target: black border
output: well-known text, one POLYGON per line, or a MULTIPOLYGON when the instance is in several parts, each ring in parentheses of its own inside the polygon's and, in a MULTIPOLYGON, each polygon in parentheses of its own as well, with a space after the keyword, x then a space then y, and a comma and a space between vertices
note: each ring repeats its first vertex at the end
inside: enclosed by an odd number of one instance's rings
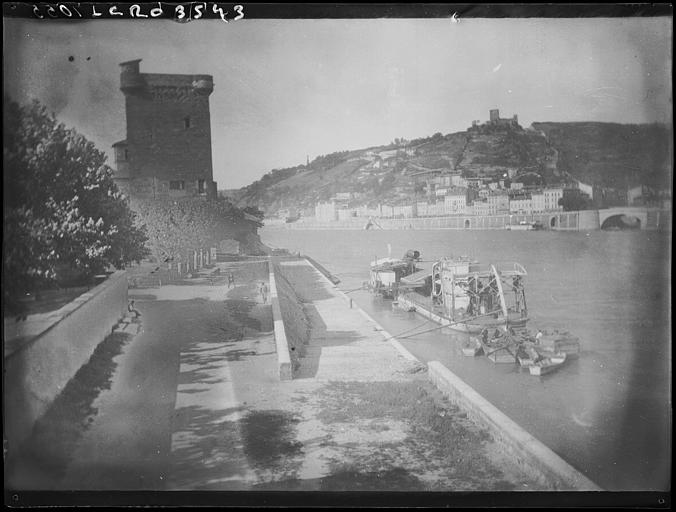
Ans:
MULTIPOLYGON (((270 492, 241 491, 235 492, 207 491, 15 491, 5 489, 4 505, 11 508, 58 506, 98 506, 122 507, 135 506, 258 508, 307 507, 335 508, 340 507, 369 508, 375 507, 410 508, 450 507, 489 508, 539 507, 548 508, 630 508, 671 509, 671 493, 654 491, 622 492, 579 492, 559 491, 537 492, 301 492, 290 491, 270 492)), ((435 3, 415 4, 378 3, 362 4, 351 3, 329 4, 308 3, 304 4, 259 3, 239 2, 245 9, 245 19, 360 19, 387 18, 451 18, 455 12, 460 21, 464 18, 607 18, 673 16, 673 5, 668 3, 620 4, 444 4, 435 3)), ((11 2, 3 4, 3 17, 36 19, 32 9, 36 5, 58 5, 51 2, 11 2)), ((134 2, 81 2, 80 6, 96 4, 97 10, 107 10, 110 5, 117 5, 122 11, 134 2)), ((131 19, 127 12, 124 16, 102 16, 96 19, 131 19)), ((173 19, 173 12, 165 8, 165 14, 157 19, 173 19)), ((165 7, 189 2, 161 2, 165 7)), ((237 3, 217 3, 225 8, 233 6, 237 3)), ((218 15, 206 15, 203 19, 217 19, 218 15)), ((137 2, 143 7, 157 3, 137 2)), ((67 6, 76 2, 59 2, 67 6)), ((63 18, 50 21, 71 21, 63 18)), ((83 19, 93 19, 85 15, 83 19)))
POLYGON ((478 507, 503 508, 521 507, 564 508, 578 508, 582 507, 671 509, 671 495, 667 492, 571 492, 565 491, 543 492, 460 492, 456 493, 436 492, 300 492, 289 491, 269 492, 241 491, 231 492, 209 491, 160 491, 156 492, 142 491, 76 491, 62 492, 40 491, 18 492, 5 491, 5 505, 11 507, 80 506, 105 506, 118 507, 131 506, 208 507, 290 507, 299 508, 318 507, 327 508, 344 507, 367 508, 375 507, 418 508, 478 507))
MULTIPOLYGON (((243 6, 246 19, 320 19, 419 18, 452 18, 454 13, 460 18, 582 18, 605 17, 642 17, 673 16, 673 5, 668 3, 605 4, 601 3, 580 4, 543 4, 457 3, 294 3, 208 2, 209 6, 215 4, 230 12, 228 17, 232 19, 233 7, 238 4, 243 6)), ((145 11, 157 6, 156 2, 9 2, 3 4, 3 16, 36 19, 33 10, 36 5, 44 11, 47 5, 77 6, 82 15, 82 19, 92 19, 92 4, 102 16, 95 19, 132 19, 128 8, 136 3, 145 11), (118 16, 108 14, 110 6, 117 6, 124 15, 118 16)), ((192 2, 162 2, 164 13, 155 19, 174 19, 173 7, 180 4, 186 6, 192 2)), ((219 15, 208 8, 202 15, 202 19, 219 19, 219 15)), ((56 19, 68 19, 56 10, 56 19)))

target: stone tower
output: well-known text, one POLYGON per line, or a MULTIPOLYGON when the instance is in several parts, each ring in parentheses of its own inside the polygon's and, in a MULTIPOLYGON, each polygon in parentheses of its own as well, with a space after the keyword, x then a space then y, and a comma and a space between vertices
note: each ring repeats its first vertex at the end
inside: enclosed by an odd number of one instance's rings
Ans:
POLYGON ((216 184, 213 179, 209 101, 209 97, 213 90, 213 78, 209 75, 185 75, 140 73, 140 59, 121 63, 120 89, 125 94, 127 139, 114 144, 116 168, 115 179, 120 189, 133 198, 172 199, 196 197, 211 198, 216 197, 216 184))

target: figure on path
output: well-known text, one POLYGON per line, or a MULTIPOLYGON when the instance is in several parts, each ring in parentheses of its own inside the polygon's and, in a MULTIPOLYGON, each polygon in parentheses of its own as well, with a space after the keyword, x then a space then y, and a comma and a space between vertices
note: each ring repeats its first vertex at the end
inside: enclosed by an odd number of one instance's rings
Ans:
POLYGON ((141 313, 137 310, 135 308, 135 301, 133 300, 131 300, 128 305, 128 310, 129 312, 134 314, 135 316, 135 318, 139 318, 141 315, 141 313))
POLYGON ((235 277, 233 273, 234 272, 229 272, 228 275, 228 288, 231 288, 231 286, 235 286, 235 277))
POLYGON ((261 298, 263 303, 267 303, 267 300, 268 288, 265 282, 261 282, 259 290, 260 292, 261 298))

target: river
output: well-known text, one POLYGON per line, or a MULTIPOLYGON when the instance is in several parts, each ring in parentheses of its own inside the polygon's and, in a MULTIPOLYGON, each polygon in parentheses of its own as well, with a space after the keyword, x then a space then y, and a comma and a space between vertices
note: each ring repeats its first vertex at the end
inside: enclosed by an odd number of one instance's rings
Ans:
POLYGON ((554 373, 535 378, 514 365, 494 365, 485 358, 464 358, 459 350, 461 335, 445 329, 400 339, 406 348, 423 361, 439 360, 497 407, 605 490, 668 490, 670 486, 671 456, 671 312, 670 305, 671 233, 642 231, 584 232, 528 231, 475 231, 419 230, 386 231, 340 230, 312 231, 263 228, 260 235, 264 243, 309 255, 342 280, 339 286, 393 335, 415 333, 435 326, 416 314, 391 307, 391 303, 358 289, 368 278, 368 263, 375 257, 386 257, 389 243, 393 257, 400 257, 407 249, 418 249, 425 261, 452 255, 466 255, 483 262, 517 261, 527 269, 526 287, 531 328, 568 330, 580 338, 581 353, 554 373))

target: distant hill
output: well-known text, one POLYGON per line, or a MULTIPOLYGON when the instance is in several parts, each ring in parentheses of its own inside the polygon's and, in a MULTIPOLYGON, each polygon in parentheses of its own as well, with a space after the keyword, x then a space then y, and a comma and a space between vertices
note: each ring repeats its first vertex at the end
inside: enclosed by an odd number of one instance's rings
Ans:
POLYGON ((256 206, 268 212, 290 207, 308 208, 341 192, 357 194, 359 202, 367 204, 408 202, 417 195, 422 196, 425 172, 432 170, 443 173, 460 173, 464 177, 501 177, 507 174, 516 179, 527 174, 546 184, 557 184, 574 178, 586 183, 621 189, 641 184, 664 188, 671 188, 671 131, 664 125, 629 125, 590 122, 586 123, 534 123, 529 129, 481 125, 461 132, 444 135, 440 133, 411 141, 397 140, 387 145, 334 153, 318 157, 307 165, 273 170, 251 185, 229 194, 240 206, 256 206))
POLYGON ((666 126, 657 124, 643 125, 627 125, 608 123, 583 122, 585 123, 534 123, 532 127, 545 133, 551 146, 559 151, 559 166, 578 179, 587 183, 619 188, 642 184, 660 188, 671 188, 672 144, 673 133, 666 126))

